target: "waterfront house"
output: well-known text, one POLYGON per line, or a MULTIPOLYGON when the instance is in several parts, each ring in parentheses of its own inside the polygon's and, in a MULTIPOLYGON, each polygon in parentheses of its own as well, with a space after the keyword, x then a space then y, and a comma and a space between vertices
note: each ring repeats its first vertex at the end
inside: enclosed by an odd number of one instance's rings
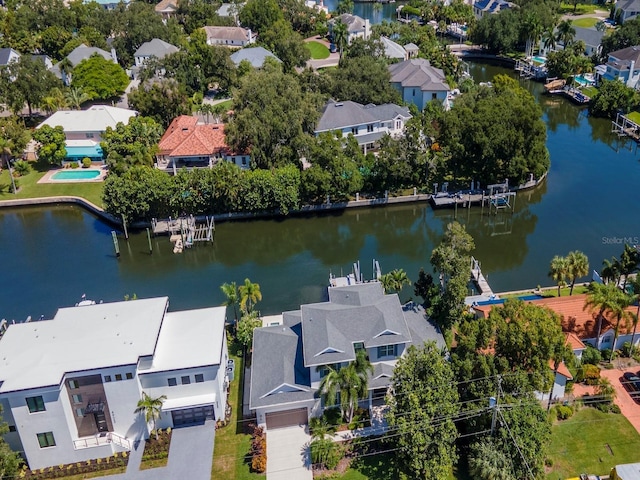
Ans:
POLYGON ((132 1, 130 0, 85 0, 84 3, 90 3, 91 1, 95 1, 100 5, 107 10, 113 10, 121 3, 123 3, 126 7, 132 1))
POLYGON ((640 45, 636 45, 609 53, 607 63, 603 65, 596 66, 595 70, 597 83, 601 80, 617 80, 621 81, 630 88, 638 88, 640 77, 640 45))
POLYGON ((375 148, 376 143, 385 135, 396 137, 403 135, 406 122, 412 117, 407 107, 402 107, 394 104, 374 105, 364 105, 351 101, 337 102, 331 99, 325 106, 317 126, 314 132, 316 136, 324 132, 340 132, 340 136, 345 137, 353 135, 365 153, 369 150, 375 148))
POLYGON ((245 48, 235 51, 230 57, 236 66, 239 66, 242 61, 248 61, 253 68, 261 68, 268 57, 281 64, 281 60, 272 53, 263 47, 256 47, 245 48))
POLYGON ((443 70, 431 66, 428 60, 415 58, 394 64, 389 66, 389 70, 391 75, 391 85, 401 93, 404 102, 416 105, 421 112, 429 101, 438 101, 443 103, 447 100, 447 96, 451 89, 446 82, 445 76, 443 70))
POLYGON ((255 36, 250 29, 246 29, 241 27, 209 26, 205 26, 204 29, 206 36, 208 45, 220 45, 230 47, 243 47, 250 44, 255 43, 255 36))
POLYGON ((250 165, 250 158, 248 153, 236 154, 230 150, 225 140, 224 124, 212 124, 200 122, 198 117, 183 115, 174 119, 163 135, 159 143, 156 167, 162 170, 176 174, 178 169, 185 168, 211 168, 220 161, 228 161, 234 163, 241 168, 248 169, 250 165))
POLYGON ((364 19, 356 15, 345 13, 328 22, 329 34, 332 37, 333 28, 337 20, 346 25, 347 29, 347 44, 351 44, 354 39, 359 38, 365 40, 369 39, 371 32, 371 28, 369 19, 364 19))
POLYGON ((0 343, 0 404, 3 408, 2 418, 10 426, 5 438, 12 449, 21 453, 32 469, 79 462, 110 456, 114 453, 132 449, 133 443, 149 437, 149 426, 142 415, 133 413, 143 392, 154 398, 166 395, 157 426, 162 429, 224 418, 227 401, 227 385, 226 368, 228 360, 225 326, 226 306, 169 312, 167 297, 118 302, 60 308, 53 319, 10 325, 0 343))
POLYGON ((18 52, 11 48, 0 48, 0 68, 7 66, 11 63, 19 61, 20 55, 18 52))
MULTIPOLYGON (((81 61, 88 59, 92 56, 97 54, 108 60, 112 61, 116 64, 117 60, 115 49, 111 49, 111 53, 96 47, 89 47, 84 44, 82 44, 71 51, 66 58, 72 67, 76 67, 81 61)), ((65 85, 69 86, 71 83, 71 76, 70 72, 66 71, 62 67, 62 62, 59 62, 53 66, 52 71, 56 76, 62 80, 65 85)))
POLYGON ((380 41, 384 49, 384 55, 388 58, 394 60, 407 60, 409 57, 407 50, 399 44, 384 36, 380 36, 380 41))
POLYGON ((224 18, 232 18, 238 24, 238 16, 240 12, 244 6, 244 3, 222 3, 216 12, 219 17, 224 18))
POLYGON ((155 12, 161 15, 163 20, 165 21, 175 15, 178 9, 178 0, 162 0, 157 4, 155 6, 155 12))
POLYGON ((100 144, 103 134, 108 127, 115 129, 118 123, 128 124, 129 119, 137 115, 137 111, 104 105, 94 105, 86 110, 61 110, 56 112, 35 128, 41 128, 44 124, 51 127, 62 126, 66 139, 65 147, 67 152, 67 161, 78 161, 86 157, 95 160, 103 160, 103 154, 100 144))
POLYGON ((640 0, 618 0, 615 4, 615 19, 621 24, 630 19, 634 18, 640 14, 640 0))
POLYGON ((308 423, 309 416, 320 416, 324 407, 318 393, 321 380, 328 372, 327 365, 339 368, 354 360, 358 351, 365 350, 375 372, 369 376, 368 397, 361 403, 368 408, 383 404, 397 360, 402 357, 410 345, 420 346, 426 341, 435 341, 441 349, 445 346, 444 338, 438 329, 428 321, 423 308, 413 304, 401 305, 397 294, 385 294, 379 281, 329 288, 329 299, 325 302, 302 305, 299 310, 282 313, 282 324, 254 329, 252 365, 249 401, 250 410, 255 411, 258 425, 271 429, 308 423))
MULTIPOLYGON (((535 300, 528 300, 533 304, 548 308, 559 315, 561 319, 563 333, 572 335, 567 338, 567 343, 580 359, 586 344, 603 349, 613 349, 613 341, 615 334, 615 327, 616 321, 607 311, 603 314, 602 319, 598 319, 598 311, 586 306, 587 294, 579 294, 566 297, 556 297, 542 298, 535 300), (578 342, 572 337, 577 337, 578 342)), ((615 349, 620 349, 624 343, 631 341, 633 326, 622 323, 619 328, 619 334, 615 349)), ((493 305, 481 305, 472 307, 479 318, 487 318, 493 305)), ((635 314, 637 307, 628 307, 629 312, 635 314)), ((640 331, 636 336, 635 341, 636 346, 640 341, 640 331)))
POLYGON ((503 10, 505 10, 513 7, 514 4, 505 0, 474 0, 473 3, 473 12, 475 17, 479 20, 484 16, 488 14, 496 14, 503 10))

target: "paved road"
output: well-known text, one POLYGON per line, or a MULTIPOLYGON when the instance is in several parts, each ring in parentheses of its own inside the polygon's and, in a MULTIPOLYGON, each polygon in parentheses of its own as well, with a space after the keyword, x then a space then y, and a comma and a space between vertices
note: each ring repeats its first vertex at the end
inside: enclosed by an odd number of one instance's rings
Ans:
POLYGON ((595 10, 594 13, 588 14, 583 14, 575 15, 570 13, 561 16, 562 20, 575 20, 583 18, 591 18, 596 17, 601 19, 605 19, 609 17, 610 13, 609 11, 595 10))

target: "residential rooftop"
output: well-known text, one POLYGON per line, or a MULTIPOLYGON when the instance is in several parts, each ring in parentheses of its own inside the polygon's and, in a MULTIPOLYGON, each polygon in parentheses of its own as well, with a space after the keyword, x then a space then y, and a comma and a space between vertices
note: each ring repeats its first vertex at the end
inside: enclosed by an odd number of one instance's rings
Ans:
POLYGON ((424 59, 412 59, 394 64, 389 67, 392 83, 400 83, 402 87, 418 87, 424 91, 449 91, 450 89, 446 82, 445 76, 443 70, 431 66, 428 60, 424 59))
POLYGON ((44 125, 48 125, 52 127, 61 126, 65 132, 89 132, 98 131, 102 132, 106 131, 107 127, 115 128, 119 122, 128 124, 130 118, 137 115, 137 111, 104 105, 94 105, 86 110, 61 110, 56 112, 36 127, 39 128, 44 125))
POLYGON ((188 156, 209 155, 217 151, 225 150, 228 148, 225 140, 224 124, 200 124, 198 118, 193 116, 181 115, 173 120, 163 135, 159 143, 159 154, 163 155, 178 156, 188 156))
POLYGON ((247 61, 255 68, 261 68, 268 57, 281 64, 281 60, 272 53, 264 48, 259 46, 259 47, 244 48, 237 51, 230 56, 235 65, 239 65, 243 61, 247 61))

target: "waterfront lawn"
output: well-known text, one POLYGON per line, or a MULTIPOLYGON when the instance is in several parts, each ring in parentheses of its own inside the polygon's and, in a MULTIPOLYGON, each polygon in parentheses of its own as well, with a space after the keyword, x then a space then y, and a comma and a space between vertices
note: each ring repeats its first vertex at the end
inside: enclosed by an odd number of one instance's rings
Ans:
POLYGON ((595 26, 595 24, 600 20, 596 17, 590 17, 586 18, 582 18, 572 21, 573 27, 591 28, 595 26))
POLYGON ((245 432, 247 422, 243 422, 242 415, 243 382, 244 370, 242 355, 242 348, 237 342, 229 340, 229 358, 235 360, 235 377, 230 386, 228 401, 231 406, 231 419, 227 426, 220 428, 216 431, 212 470, 211 475, 212 480, 222 479, 229 480, 249 480, 264 479, 266 475, 261 475, 250 472, 249 452, 251 441, 251 436, 245 432))
POLYGON ((637 453, 640 448, 640 435, 624 416, 620 414, 603 413, 594 408, 584 407, 569 419, 555 424, 552 428, 552 436, 548 451, 548 457, 553 461, 553 465, 546 475, 547 480, 556 480, 560 478, 576 477, 581 473, 586 473, 600 475, 608 475, 614 465, 636 462, 638 458, 637 453))
POLYGON ((598 93, 598 89, 596 87, 590 86, 589 87, 585 87, 581 88, 582 93, 586 95, 592 99, 598 93))
POLYGON ((320 60, 325 59, 329 57, 330 53, 329 49, 323 44, 315 41, 306 42, 307 47, 311 53, 311 58, 315 60, 320 60))
POLYGON ((97 206, 102 207, 102 202, 103 182, 93 182, 61 183, 57 184, 53 183, 40 184, 36 183, 45 175, 46 171, 33 170, 28 174, 17 179, 19 186, 19 191, 15 196, 12 191, 11 181, 8 170, 5 167, 0 174, 0 200, 4 200, 30 198, 60 196, 77 196, 85 198, 97 206))
POLYGON ((634 111, 625 115, 628 119, 637 124, 640 124, 640 113, 635 111, 634 111))

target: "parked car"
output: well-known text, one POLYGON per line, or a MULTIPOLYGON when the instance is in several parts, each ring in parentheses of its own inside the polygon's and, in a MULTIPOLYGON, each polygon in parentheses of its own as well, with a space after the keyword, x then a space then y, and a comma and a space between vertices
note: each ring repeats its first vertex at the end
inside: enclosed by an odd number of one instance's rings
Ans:
POLYGON ((621 382, 624 387, 630 392, 640 392, 640 377, 632 372, 627 372, 623 374, 623 378, 621 382))
POLYGON ((337 49, 336 45, 333 43, 331 43, 329 48, 331 53, 336 53, 337 49))

